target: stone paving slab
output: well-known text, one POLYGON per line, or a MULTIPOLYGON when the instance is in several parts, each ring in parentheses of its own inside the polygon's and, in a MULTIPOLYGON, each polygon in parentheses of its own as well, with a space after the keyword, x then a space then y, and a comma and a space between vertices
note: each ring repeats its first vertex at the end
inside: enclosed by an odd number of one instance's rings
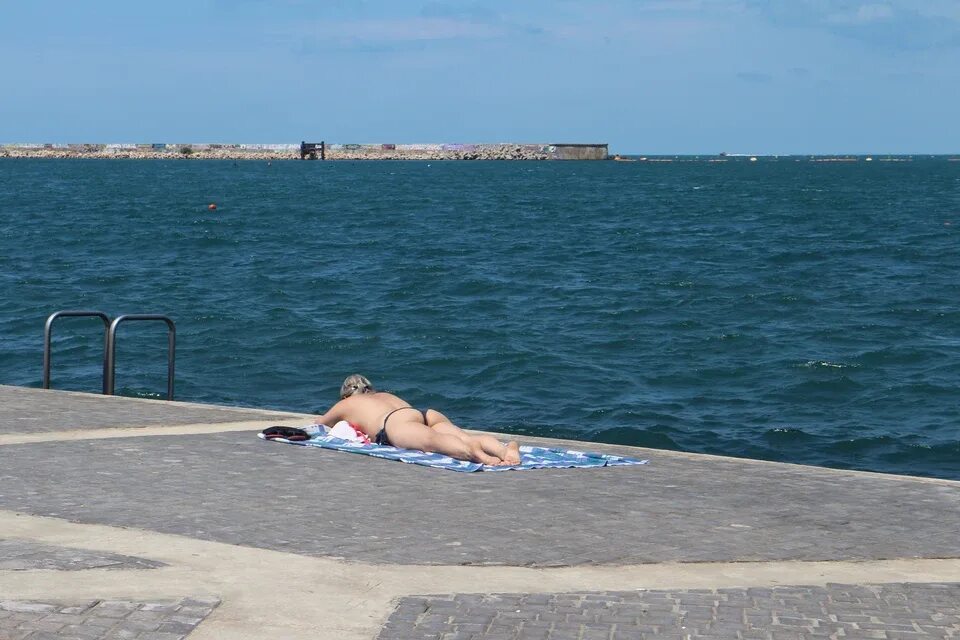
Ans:
POLYGON ((857 639, 901 639, 934 640, 960 637, 960 584, 906 584, 856 585, 830 584, 825 587, 799 586, 742 589, 516 594, 474 594, 442 595, 402 598, 378 636, 378 640, 600 640, 673 640, 724 639, 806 640, 830 638, 857 639))
POLYGON ((205 423, 215 423, 294 418, 298 414, 175 402, 160 401, 0 385, 0 434, 10 434, 59 431, 127 426, 166 426, 205 423))
POLYGON ((162 600, 143 602, 120 600, 92 600, 69 602, 43 602, 0 599, 0 639, 10 640, 181 640, 190 634, 220 603, 219 599, 201 598, 182 598, 175 600, 162 600))
MULTIPOLYGON (((497 564, 525 566, 786 560, 840 560, 960 557, 960 484, 642 450, 651 463, 645 466, 464 474, 345 453, 260 441, 252 431, 204 435, 138 437, 0 446, 0 508, 78 522, 130 527, 313 556, 330 556, 370 563, 425 564, 497 564)), ((612 453, 638 454, 631 448, 588 445, 612 453)))
POLYGON ((147 559, 116 554, 37 543, 28 540, 0 539, 0 570, 20 571, 31 570, 46 570, 69 571, 92 569, 120 569, 131 570, 150 569, 166 566, 164 563, 147 559))

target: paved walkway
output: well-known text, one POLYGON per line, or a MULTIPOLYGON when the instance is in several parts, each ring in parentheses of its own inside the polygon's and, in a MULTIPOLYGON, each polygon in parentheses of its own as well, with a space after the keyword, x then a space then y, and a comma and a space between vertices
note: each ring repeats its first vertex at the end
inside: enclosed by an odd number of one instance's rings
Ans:
POLYGON ((271 424, 305 424, 308 415, 0 387, 0 638, 20 637, 255 638, 551 638, 960 638, 960 483, 582 443, 564 445, 649 458, 651 464, 638 467, 461 474, 342 453, 259 441, 254 433, 271 424), (132 637, 132 629, 96 624, 98 605, 124 602, 131 612, 183 602, 207 603, 210 611, 192 621, 166 619, 132 637), (63 610, 81 610, 85 621, 68 621, 53 629, 63 610))
POLYGON ((2 539, 0 543, 0 571, 17 571, 40 570, 70 571, 90 569, 147 569, 161 567, 163 563, 147 559, 80 549, 35 543, 29 540, 15 539, 2 539))
POLYGON ((682 590, 655 590, 607 592, 465 595, 402 598, 379 636, 379 640, 408 640, 412 638, 524 638, 549 640, 598 638, 603 640, 709 638, 925 638, 929 640, 960 637, 960 584, 890 584, 873 586, 832 584, 825 586, 682 590))
POLYGON ((215 599, 197 600, 183 598, 175 600, 144 602, 94 600, 56 603, 29 601, 0 601, 0 636, 6 640, 74 640, 90 640, 96 638, 110 638, 136 640, 176 640, 187 637, 210 613, 220 602, 215 599))

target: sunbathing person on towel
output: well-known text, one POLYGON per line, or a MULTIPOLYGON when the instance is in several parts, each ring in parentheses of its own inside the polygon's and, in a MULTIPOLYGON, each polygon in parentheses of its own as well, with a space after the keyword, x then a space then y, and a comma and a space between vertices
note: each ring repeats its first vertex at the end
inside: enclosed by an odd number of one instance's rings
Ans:
POLYGON ((458 459, 490 465, 512 465, 520 463, 519 446, 515 441, 505 445, 492 436, 470 435, 455 425, 443 414, 431 408, 421 412, 393 394, 377 391, 363 375, 355 374, 347 377, 341 388, 341 400, 315 422, 331 426, 342 420, 355 424, 375 442, 380 444, 443 454, 458 459))

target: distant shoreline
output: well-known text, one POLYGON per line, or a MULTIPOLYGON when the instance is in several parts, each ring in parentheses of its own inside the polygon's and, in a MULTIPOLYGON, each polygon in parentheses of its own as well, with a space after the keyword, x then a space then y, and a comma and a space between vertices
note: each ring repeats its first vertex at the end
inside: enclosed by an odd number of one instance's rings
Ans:
MULTIPOLYGON (((608 158, 608 144, 559 143, 555 144, 531 144, 509 143, 483 144, 311 144, 307 145, 316 157, 325 160, 604 160, 608 158)), ((208 159, 231 160, 298 160, 304 158, 301 144, 184 144, 14 144, 0 145, 0 158, 40 158, 63 159, 81 158, 102 159, 208 159)))
MULTIPOLYGON (((922 159, 939 159, 951 162, 960 162, 960 154, 713 154, 607 154, 607 145, 542 145, 501 143, 469 145, 414 144, 408 145, 376 144, 353 145, 331 144, 325 146, 324 160, 333 161, 356 160, 402 160, 425 161, 466 160, 605 160, 648 163, 794 161, 825 163, 886 162, 909 162, 922 159)), ((49 144, 0 144, 0 158, 49 159, 217 160, 253 160, 258 161, 301 160, 300 144, 260 145, 176 144, 168 145, 49 144)))

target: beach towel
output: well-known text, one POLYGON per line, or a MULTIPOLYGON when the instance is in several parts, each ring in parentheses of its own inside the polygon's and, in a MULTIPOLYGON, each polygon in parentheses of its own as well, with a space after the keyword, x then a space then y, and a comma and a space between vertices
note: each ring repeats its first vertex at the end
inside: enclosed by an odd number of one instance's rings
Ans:
MULTIPOLYGON (((429 453, 390 446, 363 443, 340 438, 324 433, 318 433, 303 441, 294 441, 281 438, 269 438, 274 442, 343 451, 414 464, 464 472, 522 470, 544 468, 588 468, 648 464, 647 460, 596 453, 584 452, 563 449, 526 446, 520 446, 521 464, 506 466, 491 466, 459 460, 437 453, 429 453)), ((269 439, 262 433, 258 433, 260 439, 269 439)))

